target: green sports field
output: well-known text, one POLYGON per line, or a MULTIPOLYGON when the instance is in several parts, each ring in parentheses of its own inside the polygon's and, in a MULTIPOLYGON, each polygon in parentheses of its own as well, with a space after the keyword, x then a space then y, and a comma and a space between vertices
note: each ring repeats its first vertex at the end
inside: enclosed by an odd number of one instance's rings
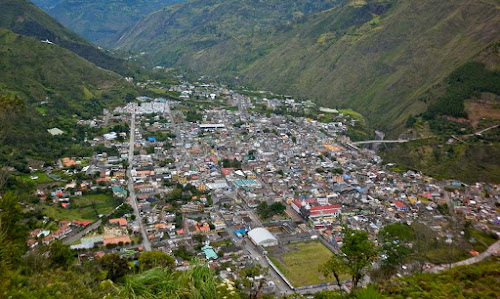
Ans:
MULTIPOLYGON (((269 252, 269 257, 273 262, 295 287, 319 284, 329 282, 335 282, 334 278, 325 278, 319 270, 320 265, 327 261, 333 253, 321 243, 317 241, 312 242, 304 242, 287 245, 284 253, 273 251, 269 252)), ((343 275, 342 279, 347 279, 347 276, 343 275)))

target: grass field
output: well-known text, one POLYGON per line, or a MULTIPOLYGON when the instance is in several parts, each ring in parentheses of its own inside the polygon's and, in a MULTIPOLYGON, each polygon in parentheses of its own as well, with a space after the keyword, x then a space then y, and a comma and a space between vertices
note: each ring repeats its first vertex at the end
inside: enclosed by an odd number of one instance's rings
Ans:
MULTIPOLYGON (((328 260, 328 259, 332 254, 332 252, 319 242, 310 242, 306 243, 296 243, 287 246, 288 252, 280 255, 271 253, 269 257, 273 262, 295 287, 313 285, 328 282, 335 282, 335 278, 324 278, 322 274, 319 270, 319 266, 328 260)), ((347 276, 343 275, 340 279, 347 279, 347 276)))
POLYGON ((59 205, 44 205, 44 211, 45 215, 52 218, 60 220, 87 220, 94 221, 98 219, 98 215, 101 214, 105 215, 111 212, 114 208, 120 204, 121 200, 114 199, 112 195, 104 194, 97 194, 95 195, 89 195, 71 199, 71 203, 69 208, 63 208, 59 205))
POLYGON ((55 181, 53 179, 47 176, 48 175, 42 172, 36 172, 38 173, 31 174, 27 174, 20 176, 21 179, 28 182, 33 182, 38 184, 42 184, 51 182, 55 181), (31 179, 31 177, 39 177, 36 179, 31 179))

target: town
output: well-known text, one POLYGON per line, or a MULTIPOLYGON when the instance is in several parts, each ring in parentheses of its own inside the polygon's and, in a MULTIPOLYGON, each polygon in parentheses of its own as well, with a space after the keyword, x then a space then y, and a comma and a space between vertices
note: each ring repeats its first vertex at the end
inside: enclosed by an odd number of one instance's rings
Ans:
MULTIPOLYGON (((264 92, 231 89, 213 84, 188 82, 166 87, 158 82, 145 82, 143 86, 152 85, 175 97, 156 98, 140 97, 123 106, 105 110, 101 116, 77 122, 86 130, 86 142, 96 150, 92 156, 61 157, 57 164, 33 169, 28 179, 37 184, 36 196, 40 200, 30 208, 39 212, 40 218, 26 243, 32 249, 59 239, 78 252, 79 259, 95 260, 113 251, 133 261, 144 251, 161 251, 173 257, 179 270, 187 269, 193 259, 207 261, 221 279, 234 282, 242 270, 252 265, 265 270, 253 279, 265 282, 260 291, 271 294, 310 293, 337 287, 334 280, 321 274, 318 268, 342 248, 344 228, 366 231, 377 243, 377 234, 386 226, 400 223, 412 226, 436 241, 433 253, 437 264, 451 263, 479 255, 495 243, 498 251, 500 186, 482 183, 467 185, 458 181, 438 180, 384 161, 373 150, 351 143, 350 133, 359 129, 363 121, 353 110, 318 108, 313 102, 264 92), (461 249, 452 258, 447 248, 461 249)), ((401 274, 412 272, 409 264, 399 268, 401 274)), ((49 133, 56 136, 65 132, 54 127, 49 133)), ((433 271, 434 263, 426 262, 424 270, 433 271)), ((342 286, 350 288, 349 281, 342 286)))

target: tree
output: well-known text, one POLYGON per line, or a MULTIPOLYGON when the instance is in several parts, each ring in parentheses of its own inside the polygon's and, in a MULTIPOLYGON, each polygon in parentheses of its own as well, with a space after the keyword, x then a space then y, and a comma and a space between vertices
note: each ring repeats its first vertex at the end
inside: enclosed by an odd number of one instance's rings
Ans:
POLYGON ((257 213, 261 218, 266 219, 271 217, 274 215, 282 215, 286 208, 286 206, 279 202, 274 203, 270 205, 267 204, 267 202, 261 202, 257 207, 257 213))
POLYGON ((24 111, 25 105, 24 101, 20 98, 16 96, 17 97, 10 97, 6 95, 0 95, 0 141, 3 141, 3 138, 7 135, 9 130, 13 125, 15 117, 20 113, 24 111))
POLYGON ((26 226, 21 226, 20 221, 22 218, 22 211, 19 204, 20 198, 17 194, 9 191, 2 195, 0 199, 0 234, 2 234, 2 242, 0 244, 3 248, 2 259, 8 260, 13 264, 17 263, 22 255, 26 250, 25 245, 26 233, 26 226))
POLYGON ((405 224, 395 223, 385 226, 378 234, 378 239, 381 245, 381 250, 384 256, 380 264, 380 273, 376 276, 383 278, 394 275, 400 265, 407 261, 413 252, 408 245, 408 243, 414 240, 414 234, 412 228, 405 224))
POLYGON ((142 253, 139 257, 139 264, 143 270, 149 269, 157 267, 168 268, 173 268, 175 265, 175 261, 172 257, 165 253, 158 251, 150 251, 142 253))
POLYGON ((367 232, 354 230, 347 228, 344 231, 343 245, 341 251, 344 255, 344 261, 348 270, 352 277, 353 289, 356 289, 359 282, 368 269, 369 270, 372 264, 375 260, 378 254, 378 250, 376 249, 375 245, 368 237, 367 232))
POLYGON ((120 257, 120 255, 116 253, 107 254, 101 258, 100 263, 103 269, 107 271, 107 279, 111 279, 111 280, 115 281, 121 278, 127 274, 129 270, 129 266, 127 260, 120 257))
POLYGON ((198 242, 198 243, 202 243, 204 238, 205 237, 201 234, 197 234, 193 236, 192 239, 198 242))
POLYGON ((64 244, 59 240, 58 240, 50 244, 49 249, 49 259, 52 266, 56 267, 60 267, 66 269, 71 266, 75 258, 69 246, 64 244))
POLYGON ((340 279, 340 275, 346 270, 346 265, 344 261, 334 254, 327 262, 320 266, 320 270, 326 278, 327 276, 333 275, 336 279, 339 290, 342 290, 340 279))

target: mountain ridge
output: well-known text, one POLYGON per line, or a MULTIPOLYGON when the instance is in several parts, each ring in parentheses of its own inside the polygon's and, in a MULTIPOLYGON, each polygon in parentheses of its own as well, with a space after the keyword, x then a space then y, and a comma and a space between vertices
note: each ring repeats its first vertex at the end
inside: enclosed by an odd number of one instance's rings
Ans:
POLYGON ((0 26, 22 35, 31 36, 43 40, 47 39, 73 52, 100 67, 128 76, 133 75, 133 70, 126 60, 114 57, 98 48, 77 34, 69 30, 31 2, 26 0, 0 0, 0 26))
MULTIPOLYGON (((401 130, 410 115, 424 112, 428 104, 419 100, 420 95, 442 80, 455 69, 471 59, 497 40, 500 29, 500 11, 496 0, 478 1, 443 1, 429 0, 419 1, 344 1, 341 5, 306 16, 300 20, 254 33, 239 34, 227 39, 219 40, 197 48, 181 49, 196 39, 210 41, 209 37, 214 35, 200 33, 175 36, 176 32, 168 25, 178 16, 169 10, 164 10, 148 16, 136 25, 133 32, 129 32, 117 46, 123 49, 142 51, 150 51, 156 63, 198 73, 208 74, 225 80, 300 97, 308 97, 325 106, 351 107, 367 116, 374 127, 396 134, 401 130), (148 36, 150 28, 164 28, 157 24, 164 24, 170 35, 148 36), (139 32, 142 39, 137 40, 134 34, 139 32)), ((191 6, 201 5, 205 2, 197 0, 176 4, 177 9, 194 10, 191 6)), ((201 8, 196 18, 201 19, 207 15, 201 8)))
POLYGON ((182 0, 133 0, 111 1, 89 0, 85 1, 65 0, 34 0, 33 2, 67 27, 88 39, 92 42, 105 47, 109 47, 116 39, 123 32, 138 21, 144 16, 171 4, 182 0))

